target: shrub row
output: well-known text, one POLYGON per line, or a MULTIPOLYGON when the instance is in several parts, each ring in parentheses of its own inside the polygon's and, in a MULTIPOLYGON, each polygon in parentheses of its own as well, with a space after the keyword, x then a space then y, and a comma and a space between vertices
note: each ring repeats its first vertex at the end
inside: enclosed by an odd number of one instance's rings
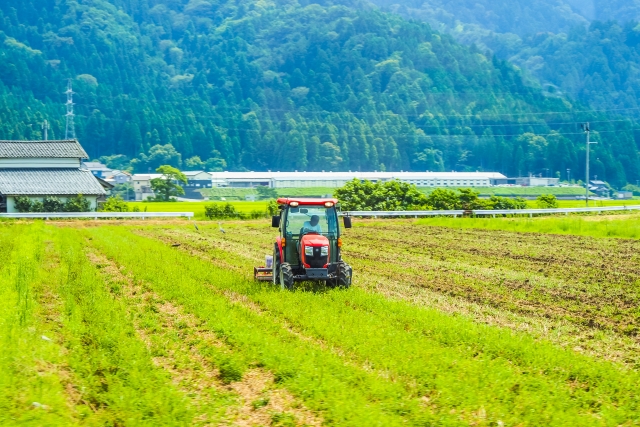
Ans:
POLYGON ((70 198, 65 202, 54 196, 46 196, 43 201, 33 200, 26 196, 20 196, 15 199, 15 208, 20 212, 31 212, 35 213, 40 212, 87 212, 91 211, 91 205, 90 201, 80 194, 71 198, 70 198))

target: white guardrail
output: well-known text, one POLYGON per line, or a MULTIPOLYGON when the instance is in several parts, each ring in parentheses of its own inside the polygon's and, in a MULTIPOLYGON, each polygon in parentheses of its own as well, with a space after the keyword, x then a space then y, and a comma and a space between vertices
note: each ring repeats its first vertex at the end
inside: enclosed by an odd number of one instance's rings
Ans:
POLYGON ((22 218, 39 219, 64 218, 69 219, 86 218, 90 219, 109 218, 139 218, 144 219, 148 218, 169 217, 180 217, 193 218, 194 214, 193 212, 76 212, 61 212, 59 213, 0 213, 0 218, 22 218))
POLYGON ((464 215, 473 216, 484 216, 509 215, 529 215, 531 218, 533 215, 550 214, 588 213, 594 213, 618 211, 627 211, 640 210, 640 205, 633 205, 631 206, 616 206, 585 208, 566 208, 544 209, 494 210, 442 210, 420 211, 346 211, 342 212, 342 216, 374 217, 412 217, 451 216, 455 217, 464 215))

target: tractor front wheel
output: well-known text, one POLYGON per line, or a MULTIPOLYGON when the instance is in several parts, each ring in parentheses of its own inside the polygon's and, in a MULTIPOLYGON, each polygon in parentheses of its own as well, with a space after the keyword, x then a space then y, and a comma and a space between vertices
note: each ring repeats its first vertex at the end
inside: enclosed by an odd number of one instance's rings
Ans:
POLYGON ((280 266, 280 273, 279 275, 280 279, 280 283, 281 289, 293 291, 294 289, 294 277, 292 269, 289 263, 282 263, 280 266))
POLYGON ((348 264, 343 262, 338 266, 338 270, 337 272, 338 276, 337 281, 338 287, 344 288, 348 288, 351 286, 352 278, 352 267, 348 264))

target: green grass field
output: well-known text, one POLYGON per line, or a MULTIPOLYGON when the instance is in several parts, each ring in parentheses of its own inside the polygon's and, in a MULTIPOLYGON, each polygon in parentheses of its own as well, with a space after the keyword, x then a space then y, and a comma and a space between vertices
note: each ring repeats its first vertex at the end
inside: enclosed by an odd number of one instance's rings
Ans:
POLYGON ((253 202, 249 201, 204 201, 202 202, 128 202, 130 210, 137 208, 141 211, 156 212, 193 212, 195 219, 202 220, 206 219, 205 214, 205 206, 210 203, 223 204, 230 203, 239 213, 247 214, 253 211, 257 211, 266 213, 267 201, 257 201, 253 202))
MULTIPOLYGON (((2 222, 0 230, 0 425, 67 425, 456 426, 584 426, 635 425, 640 422, 639 367, 640 241, 629 239, 582 236, 588 221, 581 218, 553 218, 532 220, 486 220, 488 224, 534 224, 541 233, 521 229, 455 228, 441 221, 357 220, 344 236, 343 256, 354 267, 354 285, 348 291, 301 284, 295 292, 283 291, 268 283, 251 281, 252 270, 272 249, 274 232, 265 221, 224 221, 225 234, 213 223, 199 223, 199 229, 181 221, 137 222, 2 222), (562 220, 567 224, 566 235, 545 234, 562 220)), ((620 236, 639 237, 632 218, 616 218, 620 236)), ((457 224, 471 224, 479 220, 456 219, 457 224)))

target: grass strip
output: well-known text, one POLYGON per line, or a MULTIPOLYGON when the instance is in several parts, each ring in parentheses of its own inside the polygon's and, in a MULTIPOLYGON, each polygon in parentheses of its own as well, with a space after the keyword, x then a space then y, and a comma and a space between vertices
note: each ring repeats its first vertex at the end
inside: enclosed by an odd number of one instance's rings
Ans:
POLYGON ((131 321, 127 316, 126 303, 113 298, 104 281, 84 254, 83 243, 69 230, 57 230, 47 227, 53 238, 60 266, 50 278, 50 287, 62 300, 62 319, 64 326, 61 332, 67 355, 67 361, 75 376, 75 390, 79 404, 76 409, 83 425, 187 425, 192 421, 194 414, 186 398, 172 386, 166 373, 153 365, 147 349, 137 336, 131 321))
POLYGON ((60 368, 64 363, 60 346, 55 342, 56 336, 41 321, 41 307, 36 289, 39 282, 43 282, 45 273, 42 268, 45 245, 42 238, 42 225, 36 224, 3 226, 0 237, 0 425, 35 425, 64 426, 74 424, 74 413, 64 389, 60 368))
POLYGON ((176 266, 182 266, 181 277, 187 276, 247 295, 260 303, 271 313, 274 324, 284 324, 284 320, 297 326, 304 332, 357 354, 376 368, 391 371, 397 378, 412 377, 418 382, 411 393, 428 397, 434 410, 441 414, 456 410, 467 422, 477 422, 483 418, 512 423, 524 422, 531 425, 586 425, 612 422, 624 423, 637 417, 638 399, 635 395, 636 373, 622 370, 610 363, 603 363, 506 330, 479 325, 468 320, 448 316, 433 310, 422 310, 401 302, 391 302, 380 296, 369 294, 356 290, 323 294, 277 292, 270 288, 247 282, 226 272, 227 280, 216 280, 211 276, 220 274, 218 270, 185 254, 140 237, 122 235, 145 256, 138 256, 138 262, 144 263, 144 257, 163 262, 147 265, 146 270, 153 269, 156 276, 175 275, 176 266))
POLYGON ((231 301, 221 293, 212 291, 211 286, 223 289, 228 287, 243 288, 247 282, 237 274, 217 268, 161 245, 153 240, 136 236, 121 228, 102 228, 84 231, 92 236, 94 244, 112 260, 127 267, 139 279, 147 281, 157 293, 180 304, 188 311, 205 320, 208 327, 237 353, 232 363, 244 371, 252 365, 264 367, 274 373, 276 381, 304 401, 309 409, 320 413, 327 424, 387 426, 400 425, 423 425, 431 421, 442 425, 458 425, 464 422, 457 416, 447 413, 432 414, 430 410, 424 410, 419 399, 407 385, 351 365, 335 354, 311 342, 299 338, 280 323, 273 321, 231 301))

